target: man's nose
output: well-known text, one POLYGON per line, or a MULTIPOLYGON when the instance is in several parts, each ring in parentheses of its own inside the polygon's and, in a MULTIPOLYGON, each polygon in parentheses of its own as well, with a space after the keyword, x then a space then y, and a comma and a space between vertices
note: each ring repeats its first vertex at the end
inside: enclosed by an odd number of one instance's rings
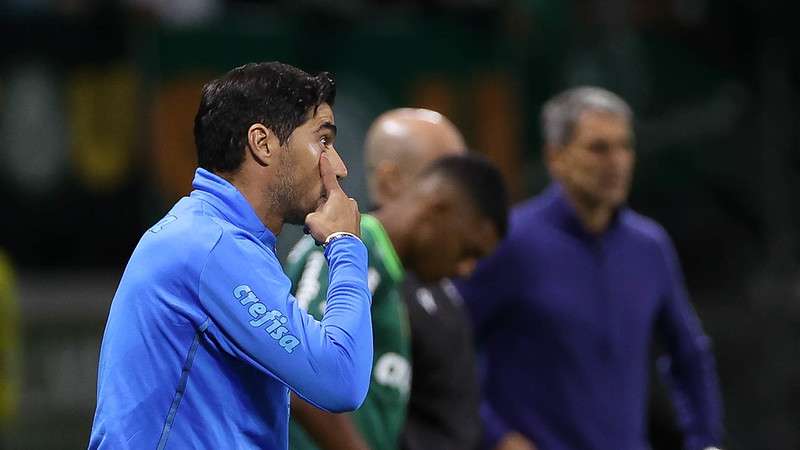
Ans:
POLYGON ((347 168, 345 164, 335 149, 330 150, 329 158, 333 168, 334 172, 338 178, 345 178, 348 174, 347 168))

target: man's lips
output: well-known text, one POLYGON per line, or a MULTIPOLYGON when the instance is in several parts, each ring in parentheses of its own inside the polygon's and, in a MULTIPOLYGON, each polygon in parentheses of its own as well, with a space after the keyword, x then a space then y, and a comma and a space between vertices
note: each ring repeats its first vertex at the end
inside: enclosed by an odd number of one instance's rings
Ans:
POLYGON ((619 187, 624 186, 628 184, 628 179, 625 175, 621 175, 611 174, 613 175, 608 175, 602 178, 601 181, 602 185, 606 187, 619 187))

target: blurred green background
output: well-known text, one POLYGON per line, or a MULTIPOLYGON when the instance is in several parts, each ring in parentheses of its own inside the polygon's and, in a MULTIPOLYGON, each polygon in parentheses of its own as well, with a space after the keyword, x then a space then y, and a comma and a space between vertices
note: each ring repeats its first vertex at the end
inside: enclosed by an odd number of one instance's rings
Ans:
MULTIPOLYGON (((277 59, 312 72, 331 70, 337 77, 336 121, 340 131, 336 146, 351 170, 344 188, 367 207, 361 152, 365 129, 382 110, 402 106, 426 106, 447 114, 464 132, 472 148, 486 154, 500 166, 517 201, 538 192, 548 182, 541 160, 538 115, 542 101, 564 88, 579 84, 599 84, 624 96, 636 111, 638 164, 631 206, 663 223, 676 241, 694 302, 715 347, 725 402, 728 449, 800 449, 800 272, 798 268, 800 173, 798 90, 800 86, 800 34, 786 6, 778 2, 703 0, 429 0, 425 1, 355 0, 233 1, 211 0, 7 0, 0 2, 0 218, 0 446, 7 448, 63 449, 86 447, 94 408, 97 355, 109 304, 127 258, 143 231, 189 190, 195 163, 191 126, 202 83, 239 64, 277 59)), ((668 401, 657 385, 652 398, 654 450, 679 448, 668 401)), ((300 233, 291 227, 279 239, 282 255, 300 233)))

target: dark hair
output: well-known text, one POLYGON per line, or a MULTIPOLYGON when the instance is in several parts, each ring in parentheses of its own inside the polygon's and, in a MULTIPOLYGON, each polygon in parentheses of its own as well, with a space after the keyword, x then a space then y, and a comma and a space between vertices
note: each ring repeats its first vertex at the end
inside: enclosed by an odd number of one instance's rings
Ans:
POLYGON ((501 240, 506 235, 508 226, 508 218, 509 200, 507 192, 502 176, 498 170, 489 160, 482 156, 474 153, 463 155, 446 156, 435 161, 428 168, 422 172, 422 177, 437 175, 443 176, 457 187, 473 204, 481 215, 492 221, 501 240))
POLYGON ((332 76, 326 72, 313 76, 295 67, 277 62, 250 63, 236 68, 203 86, 201 99, 194 123, 194 134, 199 166, 213 172, 229 172, 237 170, 242 163, 247 142, 247 131, 252 124, 260 123, 272 130, 283 144, 292 132, 308 119, 308 112, 325 102, 333 106, 335 95, 335 83, 332 76))

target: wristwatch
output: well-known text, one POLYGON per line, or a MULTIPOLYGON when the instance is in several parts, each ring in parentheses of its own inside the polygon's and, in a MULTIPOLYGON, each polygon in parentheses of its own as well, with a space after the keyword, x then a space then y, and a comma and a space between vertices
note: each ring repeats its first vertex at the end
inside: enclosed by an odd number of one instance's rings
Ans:
POLYGON ((341 232, 336 232, 332 233, 328 236, 323 244, 323 248, 327 247, 330 243, 337 239, 347 237, 351 237, 360 240, 358 236, 352 233, 340 231, 341 232))

